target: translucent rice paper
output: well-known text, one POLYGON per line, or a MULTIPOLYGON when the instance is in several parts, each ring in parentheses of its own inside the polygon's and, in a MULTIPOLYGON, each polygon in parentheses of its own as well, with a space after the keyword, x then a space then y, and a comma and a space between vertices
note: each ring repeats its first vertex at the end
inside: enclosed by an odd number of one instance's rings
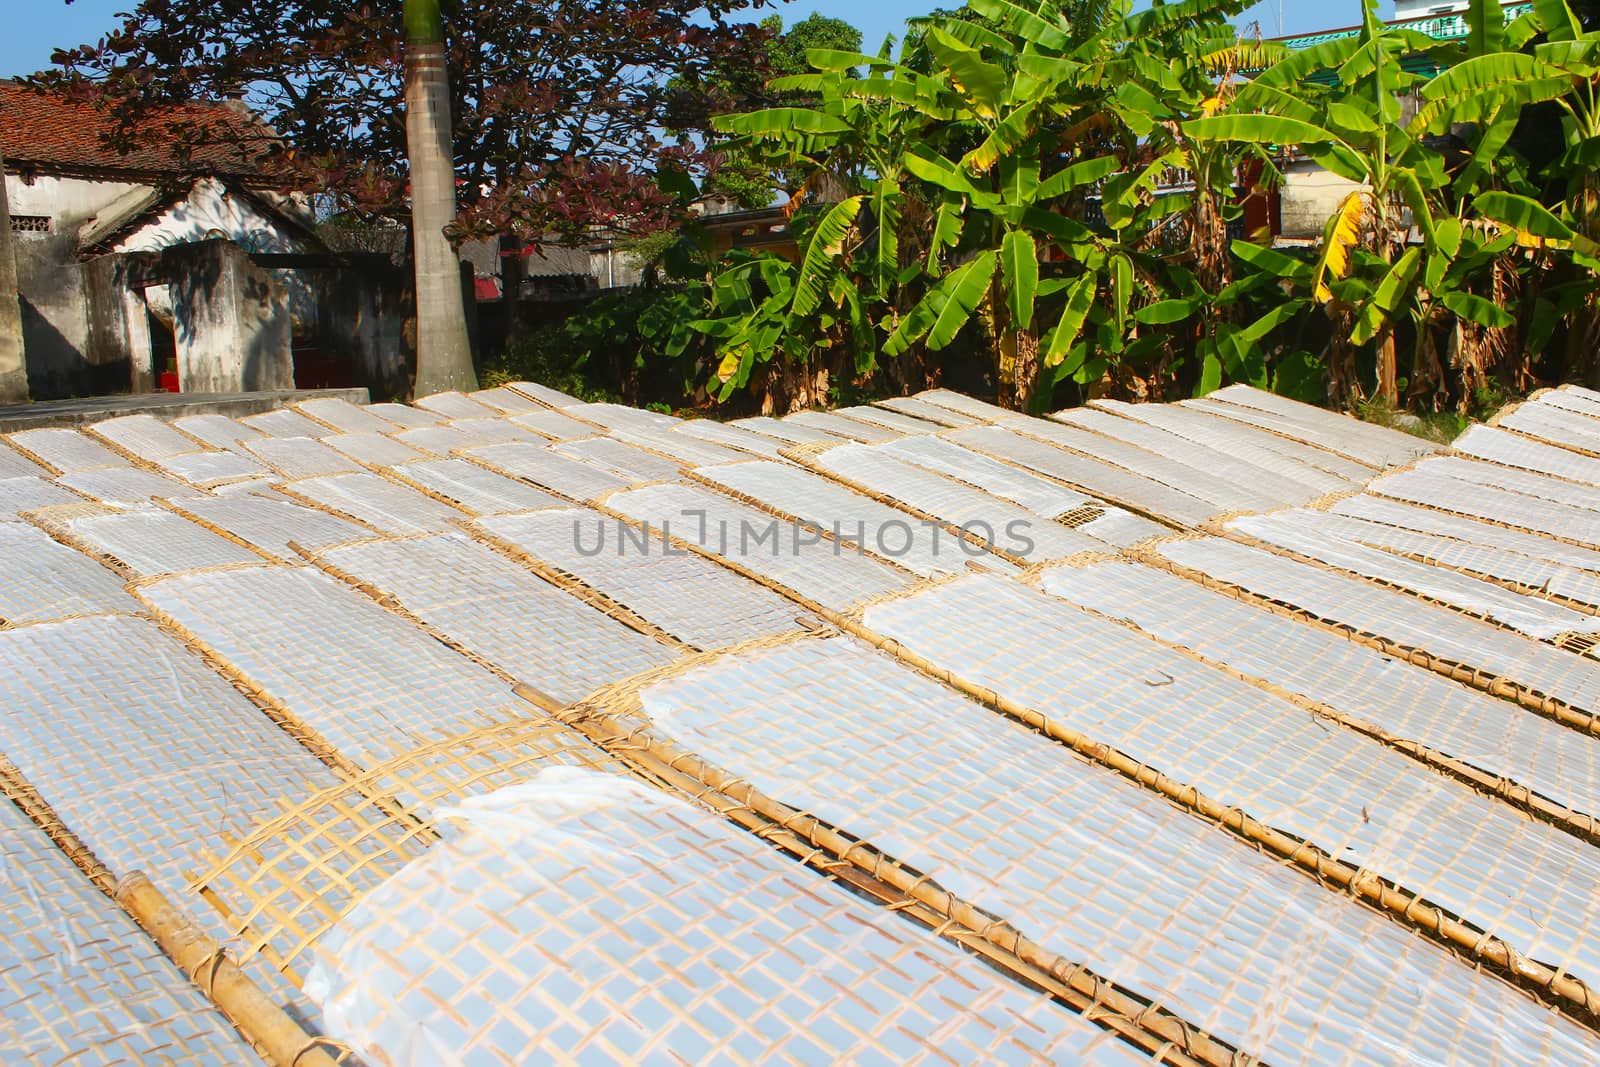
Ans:
POLYGON ((645 428, 614 429, 609 436, 628 445, 651 450, 691 466, 696 466, 739 461, 750 458, 750 454, 728 446, 679 432, 674 428, 645 428))
POLYGON ((345 434, 386 434, 398 429, 399 425, 375 412, 371 407, 357 405, 338 397, 322 397, 302 401, 295 405, 299 411, 345 434))
POLYGON ((394 424, 398 427, 409 429, 435 425, 447 421, 445 416, 419 407, 392 403, 377 403, 366 406, 365 410, 394 424))
POLYGON ((59 543, 39 529, 22 523, 0 522, 0 623, 16 624, 54 619, 77 614, 138 611, 136 603, 123 590, 123 579, 89 557, 59 543))
MULTIPOLYGON (((1579 482, 1591 487, 1600 486, 1600 458, 1581 455, 1568 449, 1528 438, 1496 427, 1475 424, 1454 441, 1452 446, 1455 451, 1480 459, 1502 464, 1553 477, 1579 482)), ((1600 438, 1590 443, 1600 449, 1600 438)))
POLYGON ((592 501, 634 483, 636 479, 623 478, 610 471, 568 456, 557 454, 545 446, 526 443, 512 443, 472 448, 469 455, 475 460, 493 469, 574 500, 592 501))
POLYGON ((866 443, 877 443, 897 439, 902 433, 883 426, 862 423, 835 412, 811 411, 800 411, 787 416, 784 421, 788 424, 797 423, 819 429, 837 436, 866 443))
POLYGON ((1553 443, 1593 452, 1600 452, 1600 418, 1576 412, 1546 401, 1542 400, 1524 403, 1498 417, 1496 425, 1546 440, 1553 443))
POLYGON ((26 477, 47 478, 52 473, 29 458, 0 438, 0 481, 26 477))
POLYGON ((916 394, 916 398, 944 409, 960 413, 981 421, 993 421, 1015 416, 1015 412, 961 393, 946 389, 932 389, 916 394))
POLYGON ((394 435, 397 440, 411 448, 439 456, 448 456, 457 450, 482 445, 487 443, 447 423, 413 428, 394 435))
POLYGON ((881 447, 883 453, 913 463, 926 470, 952 477, 1053 519, 1088 506, 1104 507, 1100 501, 1026 469, 1006 463, 939 436, 906 437, 881 447))
POLYGON ((1133 1063, 1149 1061, 1101 1029, 991 971, 955 947, 858 899, 708 812, 619 776, 552 767, 526 783, 463 802, 444 814, 450 835, 371 894, 323 940, 308 989, 321 1001, 332 1029, 372 1065, 520 1062, 592 1057, 596 1062, 774 1064, 863 1063, 1133 1063))
POLYGON ((290 544, 312 549, 372 536, 372 531, 322 510, 281 499, 270 499, 249 494, 226 496, 185 497, 171 502, 181 512, 244 541, 282 560, 296 562, 301 558, 290 544))
POLYGON ((398 535, 444 531, 452 528, 466 513, 434 499, 419 491, 371 473, 359 473, 309 479, 289 483, 286 488, 296 495, 314 504, 361 522, 385 534, 398 535))
POLYGON ((507 418, 497 414, 491 417, 454 420, 448 424, 450 429, 466 436, 476 443, 488 444, 521 441, 541 443, 545 440, 544 436, 521 426, 507 418))
POLYGON ((262 562, 262 556, 173 512, 149 506, 119 511, 92 510, 79 513, 47 513, 47 524, 67 532, 73 540, 126 566, 136 576, 148 576, 209 567, 262 562))
POLYGON ((558 506, 565 503, 558 498, 515 479, 509 478, 462 459, 447 459, 405 464, 394 469, 396 474, 450 501, 467 511, 479 514, 491 514, 558 506))
POLYGON ((1266 510, 1281 506, 1286 502, 1248 481, 1238 482, 1214 474, 1197 465, 1174 461, 1147 450, 1065 422, 1016 417, 1001 422, 1004 427, 1077 452, 1204 500, 1225 511, 1266 510))
POLYGON ((559 440, 592 436, 603 431, 597 426, 571 417, 562 412, 546 408, 523 415, 514 415, 510 421, 541 436, 559 440))
POLYGON ((0 806, 0 871, 4 872, 6 906, 0 913, 0 1045, 0 1061, 21 1064, 65 1063, 111 1067, 121 1064, 163 1063, 184 1067, 224 1067, 261 1062, 222 1015, 117 905, 103 895, 19 809, 7 802, 0 806))
POLYGON ((1080 407, 1058 412, 1051 416, 1056 421, 1080 427, 1185 466, 1199 469, 1234 485, 1245 487, 1288 505, 1303 504, 1324 494, 1326 490, 1309 482, 1303 475, 1309 473, 1303 465, 1272 460, 1270 455, 1247 460, 1215 449, 1197 446, 1195 442, 1154 426, 1093 408, 1080 407))
POLYGON ((92 498, 111 503, 143 503, 154 499, 186 495, 193 492, 192 488, 182 482, 144 470, 130 467, 110 467, 80 471, 62 475, 57 479, 60 484, 92 498))
POLYGON ((1105 551, 1105 543, 1052 522, 1049 518, 886 453, 878 447, 852 444, 827 450, 816 457, 815 465, 852 483, 895 500, 967 532, 972 537, 1032 562, 1064 557, 1084 551, 1105 551))
POLYGON ((1591 713, 1600 712, 1600 661, 1568 652, 1467 616, 1367 582, 1228 541, 1208 538, 1159 544, 1157 551, 1168 559, 1222 581, 1306 611, 1315 616, 1408 647, 1420 649, 1441 660, 1476 668, 1591 713))
POLYGON ((662 484, 614 494, 606 501, 609 507, 637 521, 649 524, 656 536, 653 551, 662 551, 658 541, 663 531, 735 563, 810 600, 836 610, 846 610, 862 601, 908 587, 914 579, 911 574, 848 548, 797 534, 793 525, 704 487, 662 484))
POLYGON ((468 394, 470 399, 493 408, 497 411, 510 415, 546 410, 546 406, 509 387, 501 387, 479 390, 468 394))
POLYGON ((650 452, 642 448, 605 437, 595 437, 557 443, 549 446, 552 451, 605 469, 619 477, 635 483, 650 481, 675 479, 683 474, 684 465, 670 458, 650 452))
MULTIPOLYGON (((339 778, 196 656, 146 619, 99 616, 0 631, 0 702, 8 710, 0 720, 0 747, 66 824, 115 875, 144 870, 163 893, 222 941, 232 934, 213 909, 191 893, 187 880, 209 855, 281 811, 280 799, 332 787, 339 778)), ((257 982, 276 976, 252 967, 257 982)), ((288 995, 288 988, 273 981, 275 995, 288 995)))
POLYGON ((988 421, 987 417, 974 417, 918 397, 885 398, 875 402, 874 406, 919 418, 944 426, 957 428, 982 424, 988 421))
POLYGON ((401 606, 467 649, 515 677, 563 701, 576 701, 597 688, 668 663, 678 655, 664 643, 631 629, 496 552, 461 535, 455 534, 400 541, 369 541, 328 550, 321 557, 331 565, 394 597, 401 606))
MULTIPOLYGON (((756 501, 791 520, 811 524, 861 546, 874 555, 924 577, 965 572, 972 563, 998 570, 1012 570, 1009 563, 907 512, 885 505, 819 475, 788 464, 754 459, 745 463, 699 468, 698 476, 756 501)), ((996 535, 1002 546, 1013 542, 1001 525, 996 535)))
POLYGON ((1531 498, 1537 501, 1546 501, 1600 513, 1600 488, 1505 465, 1456 456, 1435 457, 1417 465, 1416 470, 1444 474, 1452 478, 1472 484, 1492 487, 1531 498))
POLYGON ((1334 502, 1329 509, 1331 513, 1459 541, 1469 545, 1490 547, 1590 571, 1600 572, 1600 552, 1572 545, 1476 519, 1403 503, 1368 494, 1361 494, 1334 502))
POLYGON ((581 404, 582 400, 543 384, 521 381, 508 383, 508 387, 552 408, 562 408, 581 404))
POLYGON ((685 420, 669 431, 674 434, 682 434, 740 450, 755 455, 776 458, 784 445, 782 441, 751 429, 706 419, 685 420))
POLYGON ((175 476, 192 485, 204 488, 235 481, 269 475, 267 467, 250 456, 230 451, 193 451, 155 461, 157 466, 165 473, 175 476))
POLYGON ((42 428, 14 433, 8 436, 11 445, 22 450, 30 457, 49 466, 55 470, 67 474, 104 468, 131 467, 130 461, 86 434, 68 428, 42 428))
POLYGON ((316 439, 304 437, 289 438, 268 438, 246 444, 245 448, 287 479, 309 478, 362 471, 362 466, 316 439))
POLYGON ((562 409, 565 413, 608 429, 633 428, 672 428, 682 421, 669 415, 613 403, 584 403, 579 405, 570 405, 562 409))
POLYGON ((1549 640, 1568 632, 1600 632, 1600 617, 1562 607, 1544 599, 1522 595, 1502 586, 1428 564, 1410 560, 1343 539, 1330 530, 1321 512, 1291 511, 1262 516, 1245 516, 1229 521, 1226 528, 1355 574, 1379 580, 1486 617, 1532 637, 1549 640))
POLYGON ((314 729, 357 765, 368 766, 395 757, 428 740, 448 737, 525 714, 527 705, 493 674, 341 582, 309 568, 264 566, 230 571, 198 572, 162 579, 138 589, 140 598, 172 617, 240 675, 314 729))
POLYGON ((284 408, 244 417, 238 420, 241 424, 256 429, 267 436, 284 438, 303 437, 318 438, 331 435, 336 431, 292 409, 284 408))
POLYGON ((1103 399, 1094 401, 1092 406, 1163 429, 1207 447, 1288 473, 1325 492, 1348 490, 1371 476, 1375 468, 1329 451, 1256 427, 1176 404, 1147 403, 1135 404, 1103 399))
POLYGON ((856 421, 896 431, 899 435, 916 434, 930 434, 939 432, 946 427, 936 422, 884 408, 867 405, 857 405, 835 409, 833 413, 856 421))
POLYGON ((786 444, 835 443, 851 439, 842 435, 802 424, 761 416, 733 420, 728 425, 766 435, 786 444))
POLYGON ((1377 466, 1399 465, 1428 454, 1443 451, 1443 446, 1397 430, 1390 429, 1242 384, 1235 384, 1211 393, 1209 399, 1268 413, 1306 431, 1305 439, 1324 447, 1329 447, 1377 466))
POLYGON ((1003 426, 982 426, 948 432, 945 437, 962 446, 1055 479, 1105 500, 1130 507, 1181 525, 1199 525, 1223 511, 1217 505, 1144 476, 1127 471, 1106 462, 1079 454, 1003 426))
POLYGON ((233 450, 242 442, 255 440, 268 436, 264 431, 224 416, 215 414, 202 414, 176 418, 171 425, 213 448, 233 450))
POLYGON ((1600 393, 1572 384, 1567 384, 1540 396, 1537 401, 1542 404, 1547 404, 1595 418, 1600 418, 1600 393))
POLYGON ((178 431, 167 423, 148 414, 136 414, 105 420, 94 424, 87 429, 91 435, 100 437, 127 452, 142 459, 154 461, 199 450, 202 446, 192 438, 178 431))
POLYGON ((668 633, 698 648, 717 648, 795 628, 799 608, 781 595, 698 554, 637 550, 637 542, 623 540, 614 521, 587 510, 567 509, 487 518, 476 525, 536 559, 574 577, 668 633))
POLYGON ((1326 1065, 1454 1062, 1462 1056, 1488 1061, 1565 1063, 1586 1057, 1594 1037, 1392 923, 1060 746, 857 644, 835 639, 802 642, 725 658, 647 688, 641 698, 654 727, 766 792, 864 838, 1066 957, 1145 995, 1266 1062, 1326 1065))
POLYGON ((1594 513, 1580 507, 1574 507, 1460 479, 1425 465, 1414 469, 1400 471, 1374 479, 1369 485, 1370 492, 1396 500, 1417 504, 1508 526, 1567 539, 1593 547, 1600 546, 1600 530, 1594 513))
POLYGON ((20 521, 22 513, 48 507, 83 503, 86 498, 50 480, 39 477, 24 476, 0 479, 0 522, 20 521))
POLYGON ((497 409, 489 405, 480 403, 457 391, 447 391, 415 399, 414 406, 443 416, 451 420, 471 418, 491 418, 497 415, 497 409))
POLYGON ((1044 588, 1053 595, 1132 623, 1149 633, 1402 738, 1413 740, 1498 777, 1524 786, 1575 811, 1600 815, 1600 747, 1578 732, 1495 697, 1334 634, 1153 568, 1120 562, 1051 569, 1043 574, 1044 588))
POLYGON ((324 439, 328 446, 359 463, 382 467, 391 467, 428 458, 428 454, 407 445, 392 437, 380 433, 360 432, 341 434, 324 439))
POLYGON ((1265 823, 1422 896, 1447 912, 1501 937, 1525 955, 1561 967, 1578 978, 1600 979, 1600 850, 1429 769, 1363 735, 1319 722, 1304 709, 1043 593, 997 576, 977 576, 866 609, 865 624, 973 685, 1007 696, 1265 823))

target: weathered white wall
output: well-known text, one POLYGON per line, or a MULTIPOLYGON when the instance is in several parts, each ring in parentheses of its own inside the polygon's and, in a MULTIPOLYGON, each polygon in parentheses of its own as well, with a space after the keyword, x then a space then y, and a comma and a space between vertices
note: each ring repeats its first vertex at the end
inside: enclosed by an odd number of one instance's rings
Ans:
POLYGON ((1280 236, 1288 238, 1320 238, 1327 221, 1351 192, 1363 186, 1308 163, 1304 165, 1286 168, 1280 192, 1280 236))
POLYGON ((291 253, 305 250, 300 243, 284 231, 282 223, 263 214, 249 201, 230 192, 226 186, 214 179, 206 178, 198 181, 184 201, 166 210, 121 241, 114 250, 120 252, 146 252, 221 236, 233 241, 249 253, 291 253))
POLYGON ((55 233, 75 232, 77 227, 92 219, 103 209, 130 192, 148 187, 129 183, 40 176, 28 182, 16 174, 6 174, 5 179, 7 197, 12 215, 42 215, 51 217, 55 222, 55 233))

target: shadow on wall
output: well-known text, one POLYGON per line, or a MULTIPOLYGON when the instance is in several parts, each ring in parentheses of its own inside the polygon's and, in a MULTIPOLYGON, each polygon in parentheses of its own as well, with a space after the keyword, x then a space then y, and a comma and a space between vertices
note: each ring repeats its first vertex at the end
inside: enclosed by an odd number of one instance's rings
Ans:
POLYGON ((24 340, 25 361, 30 398, 36 401, 127 392, 132 368, 127 358, 96 364, 85 358, 76 346, 25 296, 19 296, 24 340))

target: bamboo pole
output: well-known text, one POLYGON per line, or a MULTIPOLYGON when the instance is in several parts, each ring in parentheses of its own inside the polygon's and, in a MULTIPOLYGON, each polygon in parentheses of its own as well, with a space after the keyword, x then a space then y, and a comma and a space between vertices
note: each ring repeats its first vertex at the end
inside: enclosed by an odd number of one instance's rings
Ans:
POLYGON ((114 892, 115 899, 141 925, 179 967, 277 1067, 336 1067, 337 1061, 242 972, 232 958, 163 895, 142 872, 133 871, 118 881, 114 892))

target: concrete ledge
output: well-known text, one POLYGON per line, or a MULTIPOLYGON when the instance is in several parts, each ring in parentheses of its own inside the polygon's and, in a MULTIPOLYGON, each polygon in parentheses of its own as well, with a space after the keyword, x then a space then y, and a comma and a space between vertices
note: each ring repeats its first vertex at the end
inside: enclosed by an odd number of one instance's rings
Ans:
POLYGON ((360 406, 370 402, 366 388, 308 390, 282 390, 240 393, 168 393, 136 394, 73 399, 0 406, 0 434, 46 427, 74 427, 115 417, 142 413, 165 419, 207 413, 239 417, 275 409, 302 400, 324 397, 338 397, 360 406))

